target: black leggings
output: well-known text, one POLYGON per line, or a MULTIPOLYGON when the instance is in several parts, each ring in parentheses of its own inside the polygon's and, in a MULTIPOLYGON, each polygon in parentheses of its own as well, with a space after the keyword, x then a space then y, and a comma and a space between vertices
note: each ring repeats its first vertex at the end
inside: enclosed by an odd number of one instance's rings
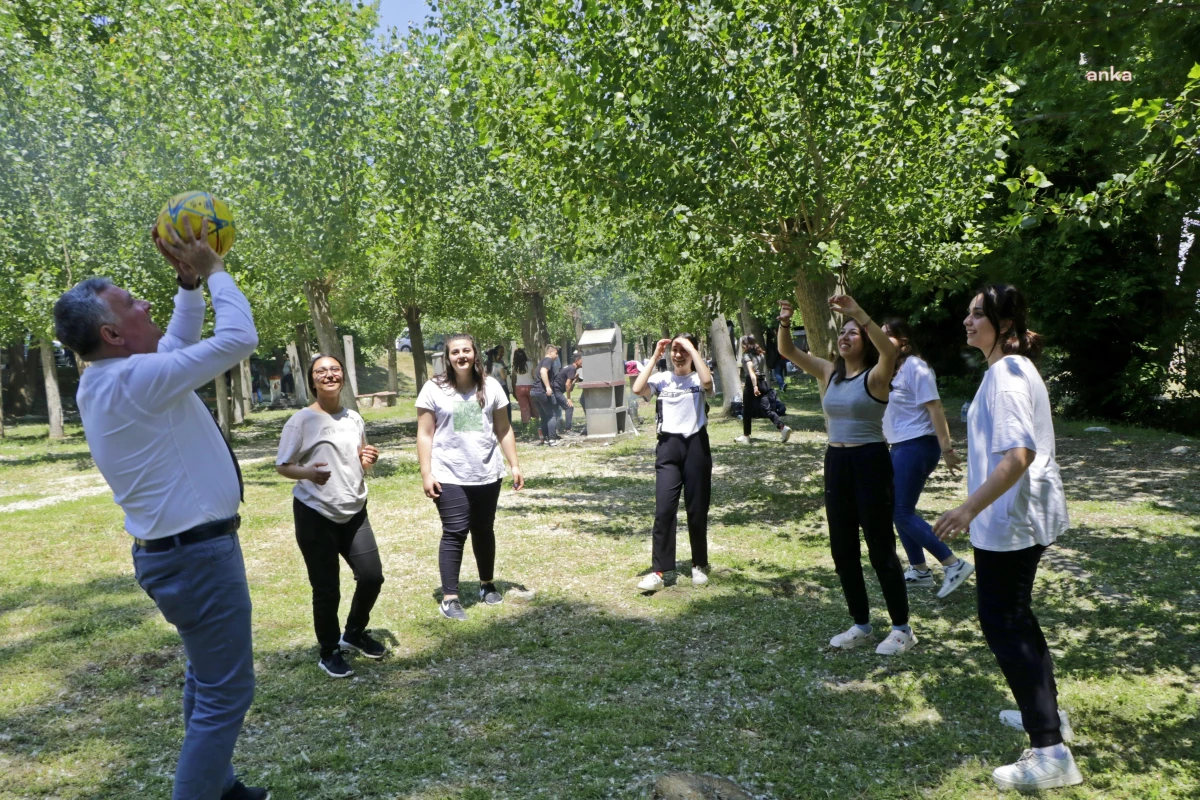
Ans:
POLYGON ((356 586, 346 624, 348 634, 364 631, 384 580, 377 545, 365 506, 346 523, 337 523, 293 497, 293 510, 296 538, 307 568, 312 594, 314 626, 323 657, 337 650, 342 635, 338 615, 340 595, 339 556, 347 561, 352 570, 356 586))
POLYGON ((659 434, 656 452, 656 501, 653 531, 652 568, 654 572, 667 572, 675 569, 677 515, 680 491, 684 494, 693 566, 708 569, 707 542, 707 524, 711 493, 712 460, 707 428, 705 427, 691 437, 669 433, 659 434))
POLYGON ((892 464, 887 445, 878 442, 852 447, 828 447, 825 454, 825 504, 829 530, 831 552, 851 616, 856 624, 868 625, 870 617, 869 602, 862 569, 859 530, 861 526, 872 566, 876 572, 893 625, 907 625, 909 613, 907 593, 900 561, 896 552, 896 538, 893 526, 894 489, 892 464))
POLYGON ((492 581, 495 562, 496 545, 494 531, 494 524, 502 480, 483 485, 458 485, 442 483, 440 496, 434 500, 440 516, 443 530, 439 551, 439 567, 444 595, 459 595, 459 576, 467 538, 469 533, 481 582, 492 581))
POLYGON ((745 376, 743 388, 743 411, 742 415, 743 433, 747 438, 751 435, 752 421, 753 416, 762 416, 770 419, 777 429, 781 429, 785 426, 783 420, 776 414, 771 406, 769 395, 769 389, 764 378, 760 377, 759 384, 760 395, 755 397, 754 386, 751 382, 749 376, 745 376))
POLYGON ((1046 547, 1036 545, 1022 550, 1003 552, 974 548, 979 621, 982 631, 1007 681, 1021 712, 1023 724, 1033 747, 1049 747, 1062 742, 1052 661, 1046 640, 1031 606, 1032 588, 1039 560, 1046 547))

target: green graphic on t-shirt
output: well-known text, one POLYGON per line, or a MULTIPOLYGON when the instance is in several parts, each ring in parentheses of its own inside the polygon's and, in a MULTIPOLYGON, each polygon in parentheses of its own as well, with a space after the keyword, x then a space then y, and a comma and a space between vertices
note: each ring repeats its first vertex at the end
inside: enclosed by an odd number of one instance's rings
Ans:
POLYGON ((475 399, 465 401, 455 401, 453 411, 454 431, 458 433, 469 432, 483 432, 483 410, 475 399))

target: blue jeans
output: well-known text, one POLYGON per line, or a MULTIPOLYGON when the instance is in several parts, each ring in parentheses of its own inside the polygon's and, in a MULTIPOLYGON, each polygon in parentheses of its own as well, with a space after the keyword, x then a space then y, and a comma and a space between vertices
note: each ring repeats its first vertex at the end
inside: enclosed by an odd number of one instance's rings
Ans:
POLYGON ((187 660, 183 698, 185 735, 175 775, 173 800, 218 800, 235 782, 231 759, 246 713, 253 699, 255 683, 251 639, 251 604, 239 540, 236 533, 152 554, 134 543, 133 558, 136 580, 155 603, 167 621, 176 627, 183 641, 187 660))
POLYGON ((920 516, 916 509, 919 497, 929 476, 936 467, 940 457, 940 448, 936 435, 926 435, 894 444, 890 447, 894 476, 895 502, 893 516, 894 524, 911 565, 922 564, 926 561, 923 550, 926 550, 940 562, 953 554, 950 548, 935 535, 929 523, 920 516))

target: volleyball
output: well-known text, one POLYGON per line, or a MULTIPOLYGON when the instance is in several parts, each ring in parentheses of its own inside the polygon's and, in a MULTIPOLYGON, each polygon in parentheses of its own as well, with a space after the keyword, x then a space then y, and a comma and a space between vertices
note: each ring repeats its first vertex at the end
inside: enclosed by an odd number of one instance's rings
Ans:
POLYGON ((167 225, 172 224, 178 234, 184 223, 190 224, 194 236, 199 237, 203 220, 208 220, 208 244, 218 255, 223 256, 230 250, 234 241, 235 228, 230 210, 226 202, 205 191, 192 191, 175 195, 169 199, 163 207, 158 218, 157 229, 160 238, 170 241, 167 225))

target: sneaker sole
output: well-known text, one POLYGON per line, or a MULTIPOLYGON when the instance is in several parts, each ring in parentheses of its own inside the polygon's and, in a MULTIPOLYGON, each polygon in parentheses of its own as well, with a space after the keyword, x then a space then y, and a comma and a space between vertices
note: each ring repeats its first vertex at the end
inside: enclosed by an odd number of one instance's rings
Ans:
POLYGON ((365 657, 373 659, 382 659, 386 655, 386 651, 376 654, 370 653, 342 639, 339 643, 339 646, 348 649, 365 657))
POLYGON ((461 618, 449 615, 444 610, 438 609, 443 617, 452 621, 462 622, 466 621, 465 617, 461 618))
POLYGON ((1083 783, 1083 777, 1076 767, 1075 772, 1064 775, 1031 783, 1020 783, 1002 778, 993 773, 992 778, 996 786, 1002 790, 1013 790, 1027 792, 1078 785, 1083 783))
POLYGON ((855 639, 843 644, 835 644, 830 640, 830 648, 841 650, 848 650, 855 649, 865 644, 870 644, 870 637, 869 636, 858 639, 855 639))
POLYGON ((494 606, 499 605, 503 603, 503 599, 495 601, 488 601, 482 598, 481 597, 480 602, 490 606, 494 606))
POLYGON ((351 677, 354 674, 353 669, 344 674, 336 674, 332 672, 322 663, 318 662, 318 666, 330 677, 334 679, 339 679, 351 677))
POLYGON ((906 586, 911 587, 930 587, 934 584, 932 579, 915 581, 906 579, 905 582, 906 586))
POLYGON ((966 580, 975 571, 973 564, 964 570, 965 573, 953 584, 947 587, 943 586, 938 592, 937 597, 940 599, 947 597, 962 585, 966 580))

